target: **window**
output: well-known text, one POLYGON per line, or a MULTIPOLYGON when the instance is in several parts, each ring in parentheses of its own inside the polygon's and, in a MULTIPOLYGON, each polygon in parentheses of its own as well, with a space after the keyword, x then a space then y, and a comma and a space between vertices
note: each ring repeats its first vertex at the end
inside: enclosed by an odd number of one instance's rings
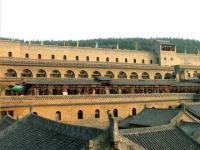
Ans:
POLYGON ((77 56, 76 55, 76 60, 79 61, 79 57, 77 56))
POLYGON ((164 76, 164 79, 172 79, 172 74, 168 73, 167 72, 164 76))
POLYGON ((61 74, 60 71, 56 70, 53 70, 51 74, 50 75, 51 78, 61 78, 61 74))
POLYGON ((88 78, 88 73, 86 71, 82 70, 81 70, 78 76, 80 77, 78 78, 88 78))
POLYGON ((95 118, 100 118, 100 113, 99 109, 96 109, 95 112, 95 118))
POLYGON ((130 79, 138 79, 138 74, 136 72, 132 72, 130 76, 130 79))
POLYGON ((187 72, 189 78, 191 75, 188 71, 188 74, 187 72))
POLYGON ((150 64, 153 64, 153 60, 150 60, 150 64))
POLYGON ((133 62, 136 63, 136 59, 134 59, 133 62))
POLYGON ((12 57, 12 52, 8 52, 8 57, 12 57))
POLYGON ((116 58, 116 62, 119 62, 119 60, 120 59, 116 58))
POLYGON ((41 59, 42 58, 40 53, 39 55, 38 53, 38 59, 41 59))
POLYGON ((132 116, 135 116, 136 114, 136 108, 133 108, 132 111, 132 116))
POLYGON ((12 111, 8 111, 7 114, 11 116, 13 116, 14 112, 12 111))
POLYGON ((33 112, 34 115, 38 115, 38 113, 37 112, 33 112))
POLYGON ((160 73, 156 73, 154 76, 154 79, 162 79, 162 75, 160 73))
POLYGON ((87 56, 86 59, 86 61, 89 61, 89 56, 87 56))
POLYGON ((61 113, 62 112, 58 111, 56 113, 56 121, 61 121, 61 113))
POLYGON ((105 76, 112 78, 114 78, 114 76, 113 72, 109 71, 107 71, 105 76))
POLYGON ((5 74, 6 77, 17 77, 17 75, 16 71, 12 69, 8 69, 6 73, 5 74))
POLYGON ((143 65, 145 62, 143 58, 142 61, 143 65))
POLYGON ((109 62, 109 57, 107 57, 106 60, 106 62, 109 62))
POLYGON ((126 59, 125 57, 125 63, 129 62, 128 61, 127 57, 126 59))
POLYGON ((173 58, 171 58, 171 61, 173 61, 173 58))
POLYGON ((118 78, 121 79, 126 79, 127 77, 126 73, 122 71, 120 73, 119 71, 118 78))
POLYGON ((99 57, 96 57, 96 61, 99 62, 99 57))
POLYGON ((55 59, 55 55, 51 55, 51 59, 55 59))
POLYGON ((65 54, 63 57, 63 60, 66 60, 67 58, 67 56, 65 54))
POLYGON ((164 60, 167 60, 166 56, 165 58, 164 56, 164 60))
POLYGON ((21 77, 33 77, 33 76, 32 72, 28 69, 24 69, 21 74, 21 77))
POLYGON ((150 79, 150 77, 148 73, 147 72, 143 72, 141 77, 143 78, 141 79, 150 79))
POLYGON ((25 58, 29 58, 29 54, 27 52, 25 55, 25 58))
POLYGON ((113 115, 114 117, 118 117, 118 110, 116 109, 113 110, 113 115))
POLYGON ((75 78, 75 73, 71 70, 67 70, 65 75, 63 75, 67 78, 75 78))
POLYGON ((94 78, 98 76, 101 76, 101 73, 98 71, 94 71, 92 75, 92 78, 94 78))
POLYGON ((84 111, 80 110, 78 112, 78 119, 83 119, 83 112, 84 111))
POLYGON ((40 69, 36 75, 37 78, 43 77, 47 77, 47 76, 46 72, 42 69, 40 69))

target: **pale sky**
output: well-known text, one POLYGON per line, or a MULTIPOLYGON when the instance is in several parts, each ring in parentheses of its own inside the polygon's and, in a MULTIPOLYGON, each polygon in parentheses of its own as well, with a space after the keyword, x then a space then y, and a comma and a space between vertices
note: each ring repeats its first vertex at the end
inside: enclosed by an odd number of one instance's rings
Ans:
POLYGON ((59 40, 74 40, 98 38, 121 37, 121 38, 126 37, 174 37, 195 39, 200 40, 200 0, 1 0, 1 11, 0 28, 1 26, 0 35, 3 37, 18 38, 28 40, 52 40, 50 39, 59 40))

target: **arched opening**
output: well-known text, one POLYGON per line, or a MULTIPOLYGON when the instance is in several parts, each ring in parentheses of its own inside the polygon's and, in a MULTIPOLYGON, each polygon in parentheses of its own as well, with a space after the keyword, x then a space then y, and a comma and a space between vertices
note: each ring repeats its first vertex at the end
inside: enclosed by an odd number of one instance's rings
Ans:
POLYGON ((78 119, 83 119, 83 112, 84 111, 80 110, 78 112, 78 119))
POLYGON ((25 55, 25 58, 29 58, 29 54, 27 52, 25 55))
POLYGON ((40 69, 36 75, 37 79, 38 78, 42 77, 40 78, 44 77, 48 77, 47 76, 46 72, 42 69, 40 69))
POLYGON ((107 71, 105 76, 112 78, 115 78, 113 72, 109 71, 107 71))
POLYGON ((38 115, 38 113, 37 112, 33 112, 34 115, 38 115))
POLYGON ((32 77, 33 76, 32 72, 28 69, 26 69, 22 71, 21 76, 22 77, 32 77))
POLYGON ((132 72, 130 76, 130 79, 138 79, 138 74, 136 72, 132 72))
POLYGON ((172 79, 173 78, 172 74, 168 73, 167 72, 164 76, 164 79, 172 79))
POLYGON ((118 117, 118 110, 116 109, 113 110, 113 115, 114 117, 118 117))
POLYGON ((67 60, 67 56, 65 54, 63 57, 63 60, 67 60))
POLYGON ((150 60, 150 64, 153 64, 153 60, 150 60))
POLYGON ((154 77, 154 79, 162 79, 162 75, 160 73, 156 73, 154 77))
POLYGON ((96 61, 99 62, 100 58, 99 60, 99 57, 96 57, 96 61))
POLYGON ((51 55, 51 59, 54 60, 55 59, 55 55, 51 55))
POLYGON ((38 59, 41 59, 42 58, 41 54, 38 54, 38 59))
POLYGON ((127 77, 126 73, 122 71, 120 73, 119 71, 118 78, 121 79, 126 79, 127 77))
POLYGON ((144 58, 143 60, 142 58, 142 64, 146 63, 145 62, 144 58))
POLYGON ((119 62, 119 60, 120 59, 116 58, 116 62, 119 62))
POLYGON ((8 69, 6 73, 5 72, 5 77, 17 77, 17 75, 16 71, 12 69, 8 69))
POLYGON ((136 114, 136 108, 132 108, 132 116, 135 116, 136 114))
POLYGON ((56 121, 61 121, 61 113, 62 112, 58 111, 56 113, 56 121))
POLYGON ((147 72, 143 72, 141 78, 144 79, 150 79, 150 77, 148 73, 147 72))
POLYGON ((12 57, 12 52, 8 52, 8 57, 12 57))
POLYGON ((97 109, 95 111, 95 118, 100 118, 100 111, 101 110, 97 109))
POLYGON ((88 78, 88 73, 86 71, 82 70, 81 70, 78 76, 80 77, 78 78, 88 78))
POLYGON ((79 56, 76 56, 76 60, 79 61, 79 56))
POLYGON ((50 75, 51 78, 61 78, 61 73, 57 70, 53 70, 51 74, 50 75))
POLYGON ((125 57, 125 63, 129 62, 128 61, 127 57, 126 59, 125 57))
POLYGON ((89 61, 89 56, 87 56, 86 59, 86 61, 89 61))
POLYGON ((136 63, 136 59, 134 59, 133 62, 136 63))
POLYGON ((101 73, 98 71, 94 71, 92 75, 92 78, 94 78, 98 76, 101 76, 101 73))
POLYGON ((106 57, 106 62, 109 62, 109 57, 106 57))
POLYGON ((63 75, 67 78, 75 78, 75 73, 71 70, 67 70, 65 75, 63 75))

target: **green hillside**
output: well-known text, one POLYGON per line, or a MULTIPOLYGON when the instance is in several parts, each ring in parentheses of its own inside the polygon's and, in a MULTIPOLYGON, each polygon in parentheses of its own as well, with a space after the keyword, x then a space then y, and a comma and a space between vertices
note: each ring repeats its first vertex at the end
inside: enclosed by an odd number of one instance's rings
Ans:
MULTIPOLYGON (((98 42, 98 47, 101 48, 113 48, 113 49, 117 47, 117 43, 118 43, 119 49, 126 49, 135 50, 133 49, 142 50, 151 50, 154 45, 156 44, 157 40, 164 40, 169 41, 173 44, 176 44, 178 53, 179 52, 183 52, 187 49, 187 53, 196 53, 198 49, 199 51, 200 49, 200 41, 196 40, 185 39, 173 38, 149 38, 151 39, 143 38, 110 38, 108 39, 100 39, 80 40, 79 42, 79 46, 82 47, 95 47, 97 42, 98 42)), ((42 42, 45 45, 59 45, 64 46, 62 45, 72 46, 76 46, 77 42, 78 41, 71 41, 73 40, 65 41, 51 41, 47 40, 42 42)), ((41 41, 31 41, 31 43, 36 44, 41 44, 41 41)), ((24 43, 28 43, 28 41, 20 40, 20 42, 24 43)))

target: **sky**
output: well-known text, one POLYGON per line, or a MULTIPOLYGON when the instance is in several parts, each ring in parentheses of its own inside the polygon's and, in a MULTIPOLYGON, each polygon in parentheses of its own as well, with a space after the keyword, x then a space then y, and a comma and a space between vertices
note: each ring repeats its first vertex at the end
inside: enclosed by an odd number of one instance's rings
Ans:
POLYGON ((16 38, 28 40, 75 40, 99 38, 109 38, 142 37, 147 38, 154 37, 152 38, 161 37, 175 37, 179 38, 200 40, 200 0, 0 0, 0 36, 3 37, 16 38))

